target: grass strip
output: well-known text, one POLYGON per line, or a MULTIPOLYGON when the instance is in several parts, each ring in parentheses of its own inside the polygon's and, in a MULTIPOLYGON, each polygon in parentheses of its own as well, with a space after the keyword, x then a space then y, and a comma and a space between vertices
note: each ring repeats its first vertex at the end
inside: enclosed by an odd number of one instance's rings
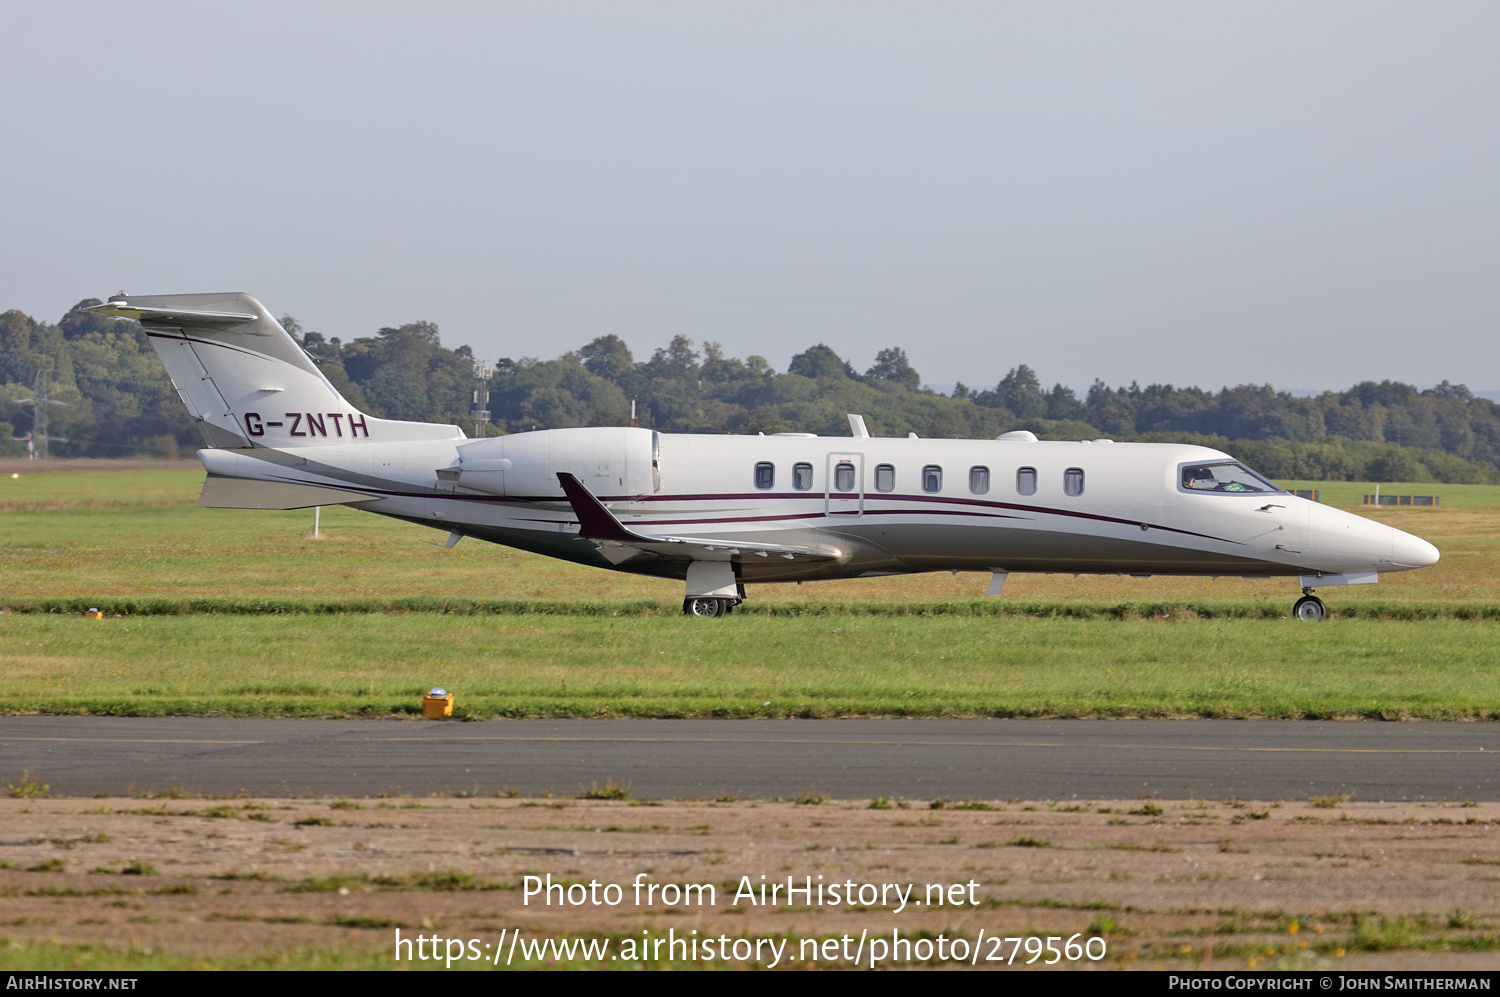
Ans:
POLYGON ((783 717, 788 716, 1207 717, 1500 719, 1500 622, 1341 620, 1312 625, 1293 620, 930 616, 741 617, 708 622, 675 616, 375 615, 165 616, 91 620, 42 615, 8 617, 0 634, 0 711, 128 715, 385 716, 416 713, 425 690, 439 684, 455 692, 457 712, 472 717, 783 717))

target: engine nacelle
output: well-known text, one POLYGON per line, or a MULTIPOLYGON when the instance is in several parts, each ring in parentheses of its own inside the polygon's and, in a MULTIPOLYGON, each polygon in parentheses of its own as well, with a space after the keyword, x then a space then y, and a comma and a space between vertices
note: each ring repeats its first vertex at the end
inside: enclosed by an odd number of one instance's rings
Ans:
POLYGON ((595 495, 636 496, 652 494, 659 485, 657 433, 648 429, 616 427, 545 430, 480 440, 458 446, 458 458, 451 466, 437 471, 440 480, 453 482, 466 489, 523 499, 566 498, 556 476, 559 472, 572 473, 595 495))

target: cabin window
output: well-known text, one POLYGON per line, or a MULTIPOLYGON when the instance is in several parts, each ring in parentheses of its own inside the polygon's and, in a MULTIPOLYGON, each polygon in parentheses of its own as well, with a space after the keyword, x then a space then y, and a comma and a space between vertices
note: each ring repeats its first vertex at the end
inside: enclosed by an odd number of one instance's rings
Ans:
POLYGON ((1079 468, 1067 468, 1064 474, 1064 493, 1069 496, 1078 496, 1084 493, 1084 471, 1079 468))
POLYGON ((942 490, 943 469, 936 465, 928 465, 923 468, 922 477, 922 486, 924 491, 931 493, 936 493, 942 490))
POLYGON ((1032 467, 1022 467, 1017 470, 1016 488, 1019 495, 1027 496, 1034 495, 1037 489, 1037 470, 1032 467))
POLYGON ((835 490, 843 492, 853 491, 855 486, 855 467, 849 462, 839 462, 835 468, 835 490))
POLYGON ((895 471, 893 465, 882 464, 875 467, 875 489, 879 492, 890 492, 894 490, 895 484, 895 471))
POLYGON ((970 468, 969 477, 969 488, 972 494, 979 495, 987 494, 990 486, 990 472, 988 467, 982 466, 975 466, 970 468))
POLYGON ((767 462, 760 462, 755 465, 755 487, 759 489, 770 489, 774 486, 775 476, 775 467, 773 463, 767 462))
POLYGON ((813 469, 810 463, 795 463, 793 469, 792 485, 795 490, 810 490, 813 482, 813 469))

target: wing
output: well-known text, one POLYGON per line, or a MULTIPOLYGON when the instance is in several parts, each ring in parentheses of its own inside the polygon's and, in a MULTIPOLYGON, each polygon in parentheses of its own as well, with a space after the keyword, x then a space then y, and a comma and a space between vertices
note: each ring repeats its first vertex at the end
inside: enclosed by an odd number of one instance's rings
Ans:
POLYGON ((777 558, 793 561, 822 561, 839 559, 844 552, 832 546, 804 546, 641 534, 626 527, 570 473, 559 472, 557 476, 579 521, 580 539, 593 542, 605 558, 617 564, 641 553, 682 561, 710 560, 738 562, 777 558))

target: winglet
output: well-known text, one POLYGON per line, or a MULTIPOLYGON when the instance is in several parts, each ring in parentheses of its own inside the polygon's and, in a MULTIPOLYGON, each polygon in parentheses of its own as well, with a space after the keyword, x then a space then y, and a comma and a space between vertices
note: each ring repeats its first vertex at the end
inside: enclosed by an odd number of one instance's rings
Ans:
POLYGON ((573 474, 558 471, 557 477, 579 521, 580 535, 587 538, 630 543, 637 543, 644 539, 623 526, 604 505, 584 487, 573 474))

